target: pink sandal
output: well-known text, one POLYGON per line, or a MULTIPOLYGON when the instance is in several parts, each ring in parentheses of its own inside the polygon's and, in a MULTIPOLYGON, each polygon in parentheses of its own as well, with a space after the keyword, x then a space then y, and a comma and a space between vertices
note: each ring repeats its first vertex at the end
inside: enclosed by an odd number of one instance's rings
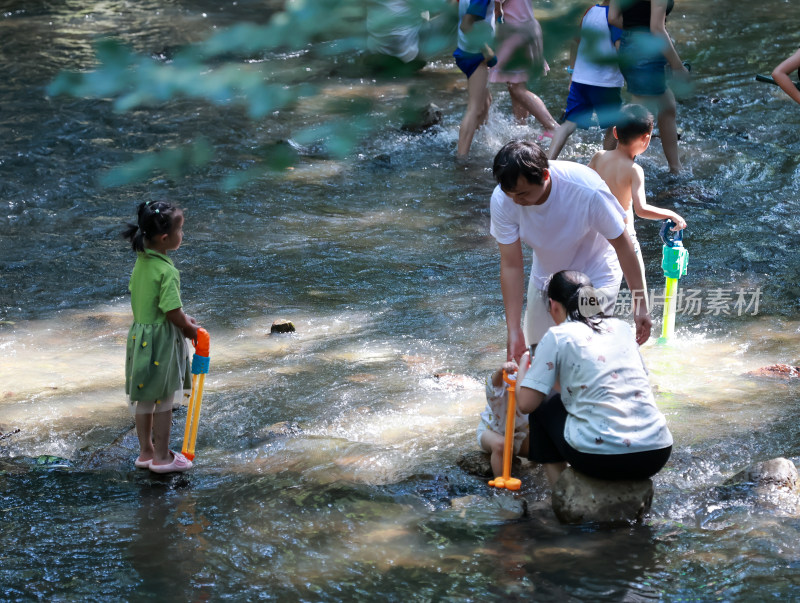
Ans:
POLYGON ((158 465, 151 463, 149 467, 151 472, 162 474, 174 472, 182 472, 192 468, 193 464, 183 454, 172 451, 170 451, 174 458, 171 463, 158 465))
POLYGON ((139 469, 149 469, 152 463, 152 459, 145 460, 141 460, 137 456, 137 458, 134 463, 135 467, 139 469))

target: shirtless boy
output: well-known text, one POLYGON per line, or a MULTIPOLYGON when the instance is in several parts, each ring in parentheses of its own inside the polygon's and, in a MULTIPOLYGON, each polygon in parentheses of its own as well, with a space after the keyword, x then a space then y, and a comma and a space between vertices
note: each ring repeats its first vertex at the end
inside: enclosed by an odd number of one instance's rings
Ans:
POLYGON ((626 213, 625 220, 627 229, 633 241, 637 258, 644 271, 641 249, 636 236, 633 217, 634 213, 641 218, 653 220, 671 219, 676 225, 672 230, 677 231, 686 227, 686 222, 680 215, 673 211, 649 205, 646 200, 643 169, 635 161, 636 156, 643 153, 649 147, 654 121, 653 115, 644 107, 636 104, 627 104, 621 110, 618 125, 614 127, 613 132, 618 141, 616 149, 608 151, 597 151, 588 166, 595 170, 605 182, 626 213))

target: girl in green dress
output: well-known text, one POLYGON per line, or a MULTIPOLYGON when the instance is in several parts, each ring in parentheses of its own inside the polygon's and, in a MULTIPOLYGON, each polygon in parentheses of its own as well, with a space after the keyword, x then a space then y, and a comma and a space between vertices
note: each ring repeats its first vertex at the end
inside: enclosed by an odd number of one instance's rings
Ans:
POLYGON ((142 202, 138 207, 136 224, 129 224, 123 235, 138 254, 129 285, 134 320, 128 334, 126 358, 126 390, 134 416, 141 451, 134 465, 160 474, 188 470, 193 464, 181 454, 169 449, 173 402, 176 392, 180 395, 184 388, 190 388, 189 351, 185 339, 196 339, 198 323, 183 312, 180 296, 180 276, 166 252, 177 250, 182 242, 184 217, 182 210, 166 201, 142 202))

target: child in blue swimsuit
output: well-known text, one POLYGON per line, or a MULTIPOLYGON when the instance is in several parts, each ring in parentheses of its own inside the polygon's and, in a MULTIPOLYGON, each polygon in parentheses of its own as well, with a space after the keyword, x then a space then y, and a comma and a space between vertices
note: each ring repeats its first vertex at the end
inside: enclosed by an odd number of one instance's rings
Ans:
POLYGON ((474 135, 478 127, 486 121, 492 100, 488 88, 488 70, 497 60, 489 44, 492 40, 494 32, 494 0, 459 0, 458 46, 453 55, 457 65, 468 78, 468 105, 460 125, 457 152, 458 158, 464 158, 468 155, 474 135))

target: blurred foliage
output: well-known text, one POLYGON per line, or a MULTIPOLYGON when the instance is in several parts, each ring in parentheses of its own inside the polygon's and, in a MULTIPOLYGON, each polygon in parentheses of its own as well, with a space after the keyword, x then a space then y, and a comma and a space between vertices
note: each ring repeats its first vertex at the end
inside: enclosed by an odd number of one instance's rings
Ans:
MULTIPOLYGON (((192 99, 217 105, 241 105, 253 120, 266 119, 277 111, 295 110, 302 101, 312 105, 318 121, 292 134, 292 146, 278 142, 255 151, 256 166, 229 176, 221 183, 225 189, 234 188, 269 170, 282 170, 296 162, 305 145, 324 145, 326 156, 343 159, 367 136, 386 127, 387 120, 402 119, 427 102, 422 87, 410 85, 408 100, 393 114, 364 91, 363 96, 344 100, 325 96, 324 88, 331 73, 380 81, 388 78, 413 76, 413 72, 431 58, 446 59, 455 48, 459 4, 443 0, 405 0, 404 10, 398 15, 397 0, 392 0, 392 10, 386 10, 387 0, 288 0, 281 11, 274 14, 267 24, 241 23, 214 33, 200 43, 174 49, 161 56, 139 54, 117 40, 105 39, 96 43, 96 64, 92 70, 60 73, 47 89, 49 94, 111 100, 115 110, 120 112, 167 103, 174 99, 192 99), (366 23, 369 15, 370 29, 390 33, 406 27, 418 33, 420 50, 417 59, 409 64, 384 55, 377 61, 368 51, 366 23), (297 68, 297 61, 301 61, 305 68, 297 68)), ((103 185, 116 186, 144 180, 160 172, 174 180, 213 159, 213 141, 199 140, 190 145, 145 155, 114 169, 103 178, 103 185)), ((580 17, 589 4, 570 2, 558 15, 543 22, 546 57, 562 53, 579 32, 580 17)), ((529 65, 533 78, 541 76, 541 70, 529 65)))

